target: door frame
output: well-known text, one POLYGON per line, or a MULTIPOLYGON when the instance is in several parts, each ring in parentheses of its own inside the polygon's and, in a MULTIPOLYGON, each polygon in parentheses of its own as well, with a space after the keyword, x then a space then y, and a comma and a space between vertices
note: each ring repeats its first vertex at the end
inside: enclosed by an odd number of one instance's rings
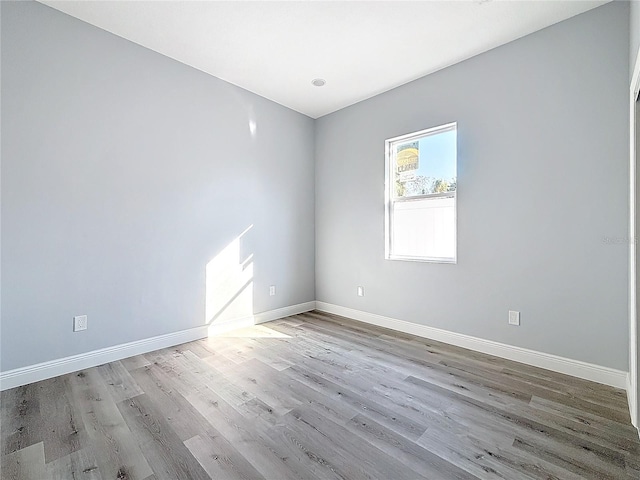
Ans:
POLYGON ((637 237, 636 226, 636 172, 636 129, 640 127, 640 123, 636 115, 636 103, 640 90, 640 48, 636 56, 629 90, 630 124, 630 158, 629 164, 630 172, 629 199, 630 203, 629 232, 629 376, 627 384, 627 393, 632 424, 640 431, 639 412, 640 408, 638 404, 640 400, 637 395, 639 378, 638 365, 639 361, 638 342, 638 326, 636 288, 637 254, 636 241, 637 237))

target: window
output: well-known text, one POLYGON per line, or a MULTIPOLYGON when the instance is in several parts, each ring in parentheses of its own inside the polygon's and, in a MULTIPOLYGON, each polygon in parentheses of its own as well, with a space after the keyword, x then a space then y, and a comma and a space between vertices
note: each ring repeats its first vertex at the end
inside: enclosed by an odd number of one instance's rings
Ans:
POLYGON ((386 151, 385 236, 385 258, 395 260, 406 260, 451 263, 456 263, 456 201, 457 179, 457 123, 445 125, 390 139, 385 142, 386 151))

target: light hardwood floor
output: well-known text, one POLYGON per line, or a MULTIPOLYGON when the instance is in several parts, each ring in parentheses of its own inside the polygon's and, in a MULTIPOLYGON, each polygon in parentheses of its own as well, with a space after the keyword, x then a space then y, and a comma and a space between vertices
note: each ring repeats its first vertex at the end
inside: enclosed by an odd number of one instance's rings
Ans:
POLYGON ((264 479, 271 480, 316 479, 508 479, 640 479, 640 440, 630 423, 625 394, 620 390, 436 342, 354 322, 336 316, 313 312, 139 356, 2 392, 1 401, 1 479, 147 479, 264 479))

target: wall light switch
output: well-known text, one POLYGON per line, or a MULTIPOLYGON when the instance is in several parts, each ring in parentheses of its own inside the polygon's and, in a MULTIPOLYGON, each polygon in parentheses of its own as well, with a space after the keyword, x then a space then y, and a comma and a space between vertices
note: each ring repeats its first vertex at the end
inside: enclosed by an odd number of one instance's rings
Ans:
POLYGON ((509 318, 508 323, 511 325, 519 326, 520 324, 520 312, 516 311, 509 311, 509 318))
POLYGON ((364 287, 362 286, 358 286, 357 289, 357 295, 361 297, 363 297, 365 295, 364 292, 364 287))

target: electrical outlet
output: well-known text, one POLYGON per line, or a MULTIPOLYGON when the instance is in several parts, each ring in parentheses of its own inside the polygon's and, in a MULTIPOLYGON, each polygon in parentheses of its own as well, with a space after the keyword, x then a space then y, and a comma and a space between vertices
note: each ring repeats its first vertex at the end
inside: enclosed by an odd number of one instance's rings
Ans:
POLYGON ((88 319, 87 315, 81 315, 79 316, 74 316, 74 320, 73 329, 74 332, 85 330, 88 328, 88 319))
POLYGON ((516 311, 509 311, 509 318, 508 323, 511 325, 519 326, 520 324, 520 312, 516 311))
POLYGON ((365 295, 364 291, 364 287, 362 286, 358 286, 357 289, 357 296, 363 297, 365 295))
POLYGON ((276 287, 275 285, 271 285, 269 288, 269 295, 271 296, 275 296, 276 294, 276 287))

